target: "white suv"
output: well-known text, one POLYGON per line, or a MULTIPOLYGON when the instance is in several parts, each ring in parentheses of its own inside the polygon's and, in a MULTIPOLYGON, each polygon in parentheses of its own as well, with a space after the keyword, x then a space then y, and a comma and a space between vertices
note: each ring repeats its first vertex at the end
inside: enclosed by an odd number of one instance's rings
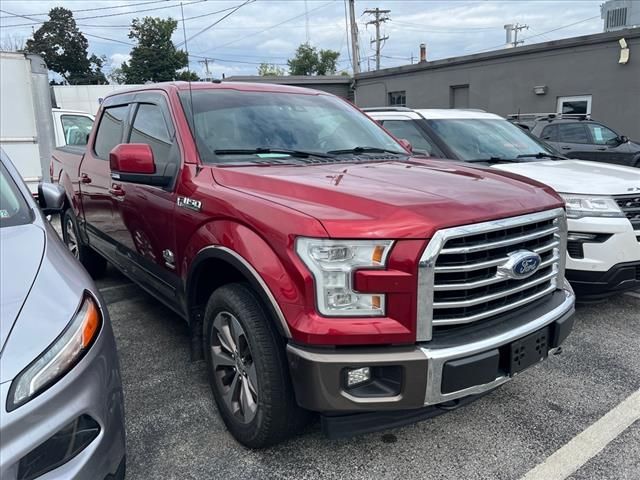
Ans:
POLYGON ((480 167, 489 167, 524 176, 551 186, 565 199, 569 221, 567 275, 579 298, 585 300, 602 298, 616 292, 640 287, 640 172, 637 168, 567 159, 549 146, 498 115, 474 110, 387 108, 364 109, 366 113, 398 138, 408 140, 416 153, 424 153, 430 156, 475 163, 480 167))

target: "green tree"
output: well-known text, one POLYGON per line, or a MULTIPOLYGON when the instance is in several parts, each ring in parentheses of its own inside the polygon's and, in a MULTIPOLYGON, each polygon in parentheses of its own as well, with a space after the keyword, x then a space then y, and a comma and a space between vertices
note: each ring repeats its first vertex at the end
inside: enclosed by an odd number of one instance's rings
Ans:
POLYGON ((258 69, 258 75, 263 76, 282 76, 286 73, 284 69, 274 64, 265 63, 261 63, 258 69))
POLYGON ((199 81, 201 80, 197 73, 192 71, 184 70, 185 71, 177 72, 175 76, 175 80, 186 81, 199 81))
POLYGON ((171 81, 183 75, 178 71, 188 66, 187 52, 178 50, 172 42, 171 38, 178 25, 177 21, 170 18, 166 19, 151 17, 146 17, 141 20, 136 18, 132 22, 128 37, 137 42, 131 51, 131 57, 128 63, 122 63, 121 70, 126 84, 144 83, 149 81, 156 82, 171 81))
POLYGON ((288 63, 291 75, 322 75, 335 74, 337 66, 337 61, 340 54, 336 51, 323 49, 318 51, 317 48, 306 43, 300 45, 297 49, 294 57, 288 60, 288 63))
POLYGON ((40 28, 34 32, 33 37, 27 41, 25 51, 41 55, 50 70, 59 74, 68 84, 97 84, 108 83, 102 71, 105 58, 94 55, 88 56, 88 42, 85 36, 79 31, 71 11, 61 7, 57 7, 50 10, 48 20, 44 22, 40 28))

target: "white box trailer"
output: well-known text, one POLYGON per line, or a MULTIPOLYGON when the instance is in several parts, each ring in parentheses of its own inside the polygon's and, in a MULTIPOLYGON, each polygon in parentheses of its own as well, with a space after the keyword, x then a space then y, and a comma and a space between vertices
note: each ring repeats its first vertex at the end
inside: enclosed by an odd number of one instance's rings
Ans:
POLYGON ((108 95, 115 92, 133 88, 142 85, 56 85, 52 87, 53 91, 53 98, 54 106, 63 109, 68 109, 88 112, 94 115, 96 114, 103 99, 108 95))
POLYGON ((49 165, 54 144, 54 137, 49 86, 48 69, 43 59, 37 55, 4 52, 0 52, 0 145, 9 156, 33 193, 37 193, 37 185, 42 180, 49 180, 49 165))

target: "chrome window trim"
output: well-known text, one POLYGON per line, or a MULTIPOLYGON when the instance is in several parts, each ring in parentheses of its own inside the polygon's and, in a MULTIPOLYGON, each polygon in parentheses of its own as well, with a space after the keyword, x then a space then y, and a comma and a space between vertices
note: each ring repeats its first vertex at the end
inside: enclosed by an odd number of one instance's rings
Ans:
POLYGON ((449 239, 501 230, 537 222, 554 219, 558 219, 558 226, 559 231, 553 234, 559 239, 558 252, 558 274, 556 282, 556 288, 561 289, 563 285, 566 259, 566 248, 567 226, 566 214, 563 208, 557 208, 551 210, 468 225, 443 229, 436 232, 426 247, 419 261, 418 268, 417 315, 417 341, 430 341, 432 337, 435 281, 436 261, 444 246, 449 239))

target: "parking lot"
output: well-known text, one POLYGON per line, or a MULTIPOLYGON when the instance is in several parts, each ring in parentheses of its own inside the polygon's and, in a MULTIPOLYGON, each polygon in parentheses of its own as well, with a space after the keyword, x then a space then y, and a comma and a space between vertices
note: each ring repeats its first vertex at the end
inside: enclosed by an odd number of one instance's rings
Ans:
MULTIPOLYGON (((321 435, 318 423, 310 426, 305 434, 269 450, 252 451, 240 446, 227 432, 215 409, 203 362, 190 363, 188 333, 185 322, 110 267, 108 275, 97 283, 108 303, 119 349, 126 402, 128 454, 128 479, 172 478, 277 479, 293 478, 300 479, 468 478, 519 479, 640 388, 640 359, 638 352, 640 333, 640 294, 618 295, 605 303, 578 307, 574 331, 564 346, 563 353, 550 359, 469 406, 415 425, 346 440, 331 441, 321 435)), ((574 473, 571 479, 640 479, 640 422, 636 422, 574 473)))

